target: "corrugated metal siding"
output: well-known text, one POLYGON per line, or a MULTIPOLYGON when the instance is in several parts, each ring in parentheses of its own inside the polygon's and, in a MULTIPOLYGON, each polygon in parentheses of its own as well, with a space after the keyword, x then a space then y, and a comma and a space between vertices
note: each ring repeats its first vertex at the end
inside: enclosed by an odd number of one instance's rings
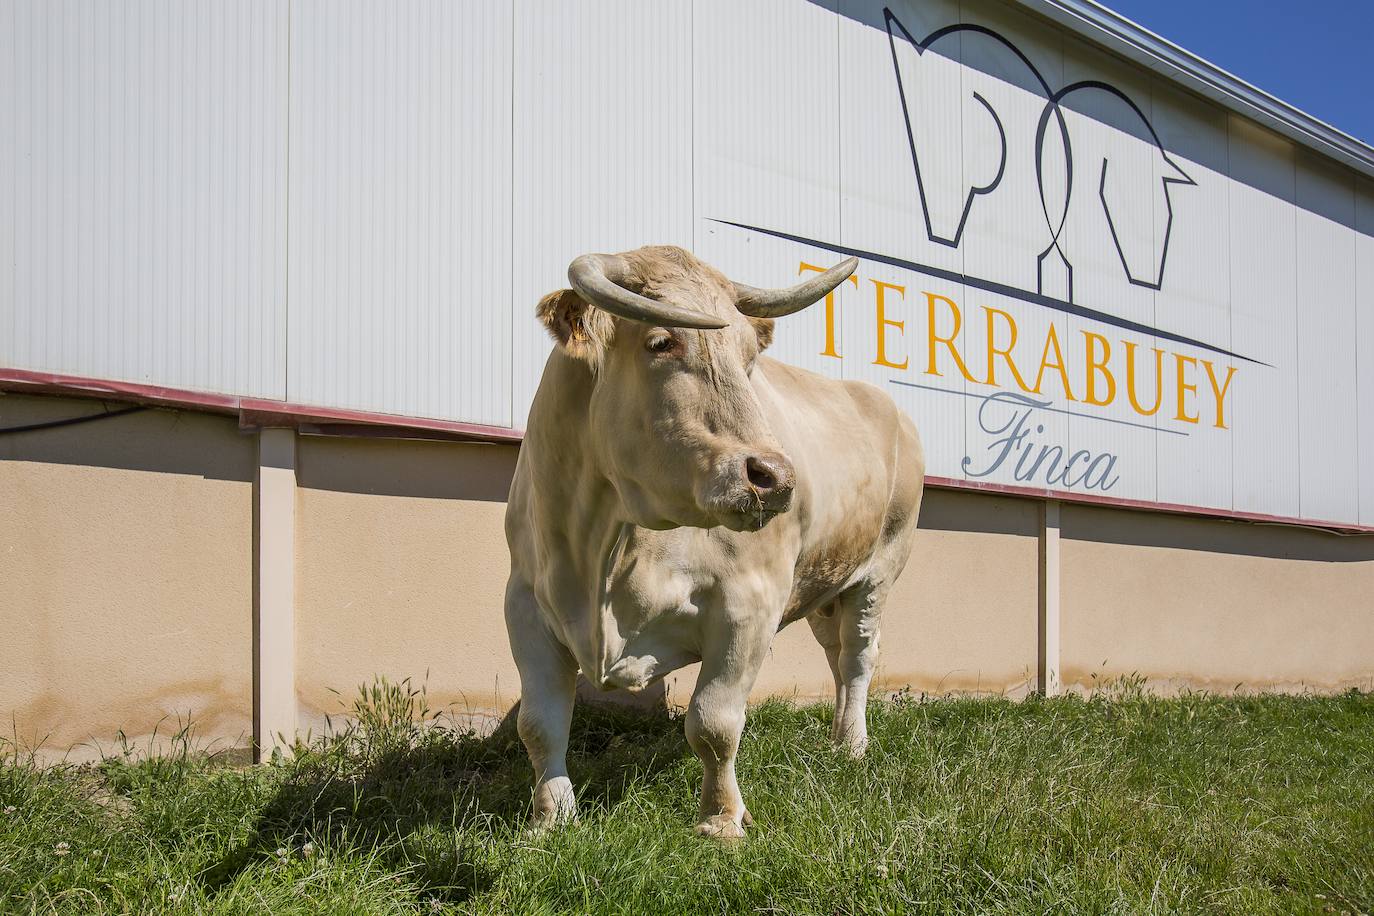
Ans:
POLYGON ((1354 176, 1301 152, 1296 161, 1297 366, 1298 412, 1296 427, 1299 443, 1300 515, 1312 518, 1350 517, 1358 502, 1357 414, 1352 396, 1356 389, 1354 222, 1354 176))
POLYGON ((196 389, 274 397, 283 396, 285 302, 286 8, 275 2, 98 3, 75 0, 21 0, 4 4, 6 54, 0 63, 5 89, 4 171, 0 180, 7 187, 3 260, 9 265, 0 356, 6 365, 196 389))
POLYGON ((1000 358, 990 385, 988 328, 1003 345, 1016 321, 1018 365, 1033 378, 1050 328, 1072 365, 1069 389, 1048 372, 1023 447, 1117 456, 1120 482, 1102 495, 1335 521, 1374 521, 1374 192, 1346 171, 998 0, 766 0, 757 4, 515 1, 484 4, 363 0, 172 4, 18 0, 0 9, 0 167, 0 365, 393 414, 522 427, 550 345, 532 310, 578 252, 681 243, 744 282, 780 286, 852 249, 872 253, 834 298, 835 355, 827 355, 824 306, 779 322, 774 355, 833 377, 867 380, 886 389, 923 429, 932 475, 1040 487, 1011 461, 989 470, 998 434, 986 427, 988 396, 1022 395, 1000 358), (1100 334, 1112 348, 1117 397, 1105 407, 1084 402, 1086 334, 1100 334), (1160 410, 1144 416, 1124 397, 1124 341, 1134 343, 1146 402, 1153 398, 1153 346, 1168 351, 1160 410), (1035 138, 1049 94, 1083 80, 1106 81, 1064 97, 1068 142, 1035 138), (930 294, 937 295, 936 332, 948 331, 959 308, 966 379, 942 347, 929 369, 930 294), (1220 429, 1203 361, 1238 368, 1220 429), (1177 418, 1174 352, 1188 359, 1197 424, 1177 418), (1057 205, 1067 213, 1057 252, 1041 259, 1057 205), (1175 166, 1195 182, 1162 191, 1175 166))
POLYGON ((1254 367, 1233 395, 1234 506, 1247 511, 1290 516, 1299 515, 1298 401, 1294 370, 1297 364, 1297 297, 1294 151, 1289 143, 1233 115, 1230 119, 1229 164, 1233 181, 1229 184, 1230 238, 1231 336, 1234 350, 1268 364, 1254 367))
MULTIPOLYGON (((1226 177, 1228 166, 1229 124, 1225 112, 1154 79, 1153 124, 1174 162, 1197 183, 1170 195, 1171 217, 1160 198, 1155 198, 1154 223, 1158 234, 1171 218, 1180 226, 1198 228, 1187 244, 1169 245, 1162 293, 1155 296, 1155 321, 1162 327, 1234 350, 1231 331, 1230 202, 1226 177)), ((1164 434, 1156 436, 1158 499, 1163 502, 1234 509, 1233 424, 1228 412, 1225 429, 1217 428, 1215 414, 1200 408, 1199 420, 1186 437, 1164 434)), ((1208 388, 1205 372, 1199 372, 1199 393, 1205 405, 1208 388)), ((1152 397, 1153 385, 1146 381, 1141 396, 1152 397)))
POLYGON ((1356 281, 1357 361, 1358 381, 1355 403, 1359 439, 1358 446, 1359 472, 1359 523, 1374 526, 1374 419, 1369 419, 1374 413, 1374 181, 1362 179, 1357 183, 1356 204, 1356 281))
POLYGON ((522 426, 552 342, 533 314, 542 295, 567 286, 567 264, 585 251, 617 252, 649 244, 692 246, 691 4, 647 4, 630 0, 579 5, 551 0, 519 0, 515 7, 514 161, 513 244, 517 266, 510 283, 514 346, 506 351, 512 365, 515 424, 522 426))
MULTIPOLYGON (((1151 265, 1163 245, 1163 230, 1156 226, 1155 209, 1161 196, 1163 159, 1135 114, 1120 97, 1089 86, 1064 97, 1074 163, 1068 221, 1064 233, 1073 268, 1072 302, 1153 327, 1157 326, 1155 289, 1131 283, 1123 267, 1123 258, 1138 279, 1152 280, 1151 265)), ((1120 333, 1093 320, 1070 315, 1068 336, 1062 340, 1067 357, 1085 368, 1071 375, 1078 404, 1059 403, 1075 412, 1069 419, 1068 448, 1071 456, 1085 449, 1092 458, 1105 453, 1122 456, 1119 483, 1110 490, 1111 495, 1152 501, 1157 500, 1157 440, 1193 435, 1192 429, 1169 427, 1163 410, 1147 418, 1137 415, 1126 396, 1116 397, 1106 406, 1089 405, 1087 385, 1088 334, 1096 334, 1113 350, 1120 359, 1120 333), (1155 432, 1162 425, 1173 432, 1155 432)), ((1154 111, 1152 85, 1144 75, 1080 41, 1065 40, 1064 85, 1100 79, 1120 90, 1151 120, 1154 111)), ((1151 334, 1136 334, 1142 351, 1159 343, 1151 334)), ((1100 389, 1106 384, 1100 372, 1093 375, 1100 389)), ((1096 397, 1106 399, 1105 391, 1097 390, 1096 397)))
POLYGON ((293 0, 291 46, 290 353, 287 392, 291 401, 501 425, 510 425, 511 129, 511 9, 507 4, 389 3, 378 0, 293 0))
MULTIPOLYGON (((761 0, 743 5, 729 0, 695 0, 691 42, 694 49, 693 115, 695 251, 729 276, 756 286, 784 286, 798 276, 800 259, 796 244, 746 233, 715 221, 729 220, 820 239, 837 239, 840 234, 839 104, 837 22, 832 3, 814 3, 807 0, 761 0)), ((837 374, 837 367, 812 344, 820 312, 777 324, 772 355, 815 371, 837 374)), ((812 262, 828 266, 839 258, 818 252, 812 262)))
MULTIPOLYGON (((841 93, 839 137, 842 202, 840 237, 843 244, 962 274, 965 252, 930 240, 906 124, 931 127, 920 146, 920 160, 930 203, 942 225, 957 220, 964 190, 962 72, 958 39, 937 52, 918 53, 905 34, 920 38, 940 25, 960 20, 957 2, 902 2, 889 5, 901 26, 889 34, 882 1, 846 0, 839 23, 841 93), (941 189, 947 182, 953 186, 954 203, 941 189)), ((947 357, 938 359, 939 378, 922 377, 930 322, 923 288, 950 298, 968 315, 970 308, 963 284, 956 282, 920 285, 921 278, 893 266, 865 261, 860 268, 858 285, 843 291, 840 301, 841 374, 881 386, 913 417, 922 431, 928 467, 943 476, 963 477, 962 459, 967 454, 965 428, 978 403, 967 397, 968 382, 947 357), (886 363, 916 367, 906 376, 889 381, 890 370, 876 363, 881 332, 886 363), (899 324, 878 326, 876 303, 881 289, 885 319, 899 324), (940 436, 923 431, 941 429, 940 436)), ((936 330, 945 336, 953 333, 954 316, 941 305, 936 330)), ((835 258, 817 252, 810 262, 828 266, 835 258)), ((968 334, 965 320, 959 338, 968 334)))

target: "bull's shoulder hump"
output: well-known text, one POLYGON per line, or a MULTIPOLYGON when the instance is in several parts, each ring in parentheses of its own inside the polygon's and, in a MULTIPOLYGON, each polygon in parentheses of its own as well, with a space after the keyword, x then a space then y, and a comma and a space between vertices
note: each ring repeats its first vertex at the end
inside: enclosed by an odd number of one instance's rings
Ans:
POLYGON ((887 391, 866 381, 847 379, 833 379, 815 372, 765 357, 760 357, 760 364, 773 388, 786 400, 800 399, 812 407, 820 407, 845 414, 848 418, 893 429, 914 432, 914 427, 908 417, 898 407, 887 391))
POLYGON ((840 382, 847 394, 856 405, 863 408, 880 412, 884 416, 899 416, 901 412, 888 392, 869 382, 861 380, 848 379, 840 382))
POLYGON ((891 405, 891 400, 882 389, 869 383, 855 380, 834 379, 825 375, 765 356, 761 356, 758 363, 771 383, 782 391, 799 394, 820 394, 833 398, 871 398, 875 402, 885 400, 891 405))

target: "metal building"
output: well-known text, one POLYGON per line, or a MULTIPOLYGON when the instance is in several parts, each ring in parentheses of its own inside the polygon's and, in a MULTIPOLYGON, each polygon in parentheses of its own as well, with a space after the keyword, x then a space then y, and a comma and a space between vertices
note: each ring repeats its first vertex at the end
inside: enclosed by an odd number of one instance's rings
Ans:
MULTIPOLYGON (((725 0, 389 4, 376 0, 151 3, 19 0, 0 11, 0 230, 0 484, 0 623, 12 639, 0 691, 24 738, 59 750, 189 713, 209 736, 236 744, 311 724, 359 679, 431 673, 431 690, 477 715, 500 713, 516 694, 499 609, 506 562, 499 518, 522 423, 550 345, 532 310, 578 253, 677 243, 748 283, 780 286, 853 253, 861 268, 827 303, 779 323, 774 356, 827 375, 868 380, 888 391, 921 428, 932 474, 921 543, 889 612, 883 675, 887 685, 1018 693, 1138 672, 1162 686, 1339 689, 1374 678, 1374 150, 1086 0, 725 0), (69 426, 52 423, 108 410, 119 415, 69 426)), ((828 681, 804 639, 784 631, 761 690, 812 692, 828 681)))

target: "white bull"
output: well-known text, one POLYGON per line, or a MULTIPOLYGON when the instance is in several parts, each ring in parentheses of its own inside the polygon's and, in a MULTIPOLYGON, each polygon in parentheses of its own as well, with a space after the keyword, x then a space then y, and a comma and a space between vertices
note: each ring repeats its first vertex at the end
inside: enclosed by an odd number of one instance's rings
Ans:
POLYGON ((876 661, 882 600, 908 559, 922 492, 925 461, 916 429, 885 393, 869 384, 831 380, 759 355, 772 338, 773 320, 815 302, 853 273, 854 259, 789 290, 760 290, 731 281, 681 248, 649 247, 618 255, 584 255, 569 266, 570 289, 549 294, 537 310, 556 341, 534 401, 511 489, 505 526, 513 564, 504 604, 509 636, 523 686, 517 725, 535 771, 533 822, 542 827, 574 815, 574 796, 565 761, 578 670, 600 688, 642 688, 687 663, 703 663, 686 716, 686 737, 704 765, 698 833, 739 839, 750 820, 734 774, 749 692, 778 629, 805 617, 830 660, 837 696, 832 738, 857 755, 867 746, 866 700, 876 661))

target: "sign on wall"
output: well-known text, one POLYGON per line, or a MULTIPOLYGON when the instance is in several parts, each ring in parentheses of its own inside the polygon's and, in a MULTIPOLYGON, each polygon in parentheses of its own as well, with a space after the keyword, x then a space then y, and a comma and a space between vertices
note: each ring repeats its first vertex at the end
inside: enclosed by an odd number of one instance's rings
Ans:
MULTIPOLYGON (((1335 391, 1357 392, 1355 180, 1253 130, 1233 129, 1235 118, 1039 24, 990 5, 847 8, 841 17, 837 67, 838 135, 810 141, 834 144, 835 154, 808 174, 806 160, 768 197, 722 191, 758 181, 758 166, 723 139, 748 134, 747 111, 761 100, 713 96, 698 160, 698 251, 751 284, 822 269, 847 254, 862 259, 855 277, 781 334, 780 356, 836 377, 863 378, 886 389, 916 420, 926 442, 930 474, 971 483, 1329 520, 1354 518, 1360 485, 1356 415, 1335 391)), ((799 94, 774 101, 798 111, 816 110, 799 94)), ((1374 296, 1374 267, 1363 273, 1364 298, 1374 296)))

